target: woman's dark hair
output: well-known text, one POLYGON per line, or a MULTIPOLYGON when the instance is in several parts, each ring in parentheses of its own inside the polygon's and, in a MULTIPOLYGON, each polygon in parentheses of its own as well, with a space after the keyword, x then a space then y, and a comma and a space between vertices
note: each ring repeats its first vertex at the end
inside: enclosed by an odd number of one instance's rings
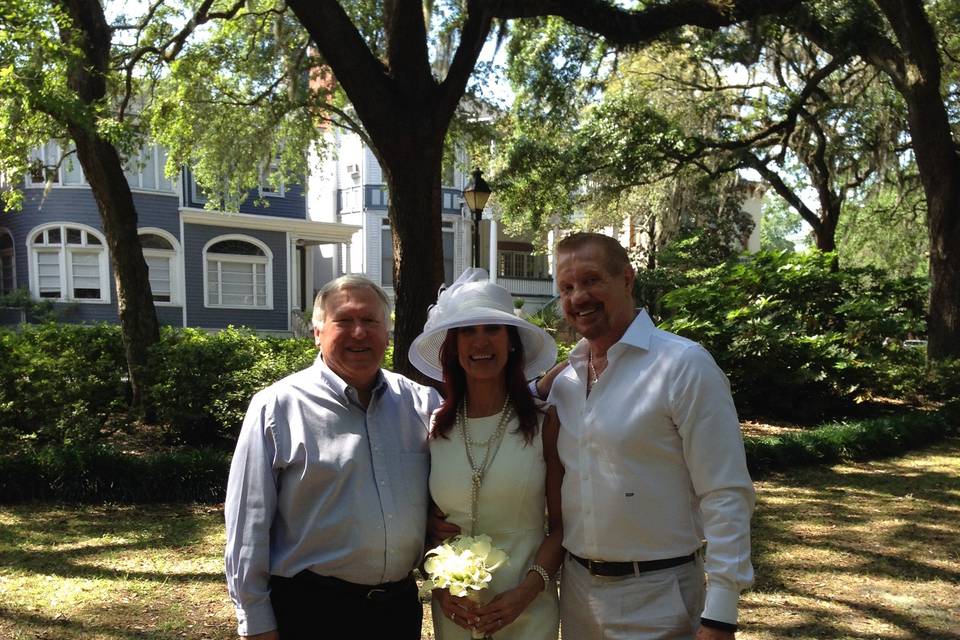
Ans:
MULTIPOLYGON (((504 372, 506 379, 506 386, 515 412, 519 421, 517 432, 522 434, 528 445, 538 432, 538 416, 540 412, 531 395, 524 373, 524 352, 518 329, 511 325, 506 325, 509 347, 507 363, 504 372)), ((458 409, 466 393, 466 375, 459 361, 457 350, 457 327, 448 330, 440 351, 439 357, 444 377, 442 385, 444 399, 435 415, 431 438, 448 437, 455 424, 458 409)))

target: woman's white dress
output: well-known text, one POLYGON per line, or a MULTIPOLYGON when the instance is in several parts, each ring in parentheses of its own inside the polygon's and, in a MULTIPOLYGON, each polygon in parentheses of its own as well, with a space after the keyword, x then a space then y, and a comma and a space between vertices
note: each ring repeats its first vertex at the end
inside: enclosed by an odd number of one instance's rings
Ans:
MULTIPOLYGON (((528 445, 522 435, 516 432, 518 421, 515 416, 508 424, 501 446, 484 477, 479 495, 477 524, 472 534, 488 534, 493 540, 493 544, 508 553, 508 562, 495 570, 489 588, 482 593, 485 599, 517 586, 524 578, 544 537, 545 525, 545 465, 540 431, 528 445)), ((454 426, 447 438, 430 439, 431 461, 430 490, 433 500, 452 522, 458 525, 464 534, 470 534, 471 472, 459 427, 454 426)), ((495 640, 556 640, 558 636, 559 614, 555 582, 551 582, 513 623, 494 634, 495 640)), ((470 633, 444 616, 436 600, 433 604, 433 624, 437 640, 469 640, 470 633)), ((497 428, 499 415, 467 420, 471 442, 486 442, 497 428)), ((480 464, 486 452, 485 446, 472 445, 474 461, 480 464)))

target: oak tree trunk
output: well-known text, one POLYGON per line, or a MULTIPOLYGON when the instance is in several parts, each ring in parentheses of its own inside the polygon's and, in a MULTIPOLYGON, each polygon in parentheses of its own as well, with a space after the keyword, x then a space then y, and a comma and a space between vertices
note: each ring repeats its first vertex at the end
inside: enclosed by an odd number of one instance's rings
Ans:
POLYGON ((96 200, 107 242, 116 284, 116 298, 134 408, 142 410, 149 349, 159 338, 158 323, 148 278, 148 272, 137 233, 137 215, 131 191, 123 170, 123 164, 116 147, 97 131, 97 112, 107 96, 106 76, 110 65, 111 33, 99 0, 59 0, 69 18, 69 22, 61 25, 61 36, 66 44, 77 48, 83 54, 70 61, 67 71, 68 86, 77 96, 82 107, 80 112, 67 114, 67 129, 77 148, 78 159, 96 200))

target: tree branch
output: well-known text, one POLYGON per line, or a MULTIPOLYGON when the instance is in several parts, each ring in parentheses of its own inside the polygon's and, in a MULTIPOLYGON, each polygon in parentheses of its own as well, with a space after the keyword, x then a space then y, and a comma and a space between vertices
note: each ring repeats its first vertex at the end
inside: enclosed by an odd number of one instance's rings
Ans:
POLYGON ((729 0, 723 3, 712 0, 675 0, 634 11, 621 8, 606 0, 479 0, 481 5, 498 18, 506 19, 556 16, 582 28, 601 35, 611 44, 620 47, 642 45, 665 33, 683 26, 692 26, 714 29, 746 20, 789 11, 800 4, 800 0, 729 0))

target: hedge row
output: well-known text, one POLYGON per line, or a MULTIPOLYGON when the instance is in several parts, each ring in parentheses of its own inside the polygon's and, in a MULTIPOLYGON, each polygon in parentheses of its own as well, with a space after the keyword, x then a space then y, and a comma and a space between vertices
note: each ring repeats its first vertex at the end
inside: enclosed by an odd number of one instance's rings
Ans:
POLYGON ((939 411, 915 411, 873 419, 827 424, 815 429, 771 437, 748 437, 744 440, 749 470, 755 479, 793 467, 873 459, 897 454, 929 444, 960 432, 960 403, 953 401, 939 411))
MULTIPOLYGON (((223 502, 229 467, 229 454, 219 450, 205 449, 141 456, 126 454, 102 446, 71 449, 51 448, 0 457, 0 503, 52 500, 71 502, 114 502, 121 503, 188 502, 214 503, 223 502)), ((917 411, 895 416, 840 424, 829 424, 816 429, 778 437, 745 439, 748 466, 754 479, 800 466, 870 459, 898 454, 960 432, 960 403, 954 402, 939 412, 917 411)))
POLYGON ((129 503, 184 502, 219 503, 224 499, 230 454, 218 449, 198 449, 138 456, 119 452, 109 447, 96 445, 76 448, 49 447, 0 457, 0 502, 7 503, 53 500, 75 503, 129 503))
MULTIPOLYGON (((0 439, 15 446, 18 442, 30 447, 52 445, 85 446, 99 441, 113 430, 126 428, 128 396, 125 359, 118 325, 89 326, 48 323, 0 330, 0 439)), ((252 394, 293 372, 309 366, 317 354, 312 341, 259 336, 247 329, 230 328, 211 334, 200 330, 163 328, 160 341, 152 349, 145 397, 169 443, 199 446, 230 443, 237 433, 252 394)))

